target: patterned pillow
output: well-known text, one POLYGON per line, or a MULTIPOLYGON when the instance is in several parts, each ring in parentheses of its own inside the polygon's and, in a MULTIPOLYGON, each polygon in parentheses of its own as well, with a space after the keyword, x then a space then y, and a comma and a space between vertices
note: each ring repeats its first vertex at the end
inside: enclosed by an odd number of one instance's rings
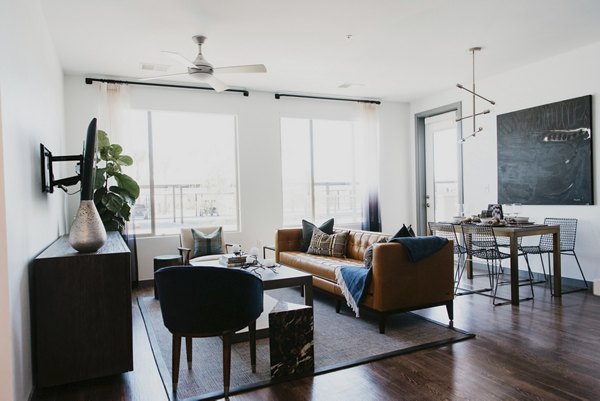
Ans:
MULTIPOLYGON (((366 250, 364 254, 364 264, 366 268, 370 268, 372 267, 373 249, 373 245, 375 244, 371 244, 366 250)), ((385 237, 384 237, 377 241, 376 243, 387 243, 389 238, 385 237)))
MULTIPOLYGON (((303 252, 307 252, 311 242, 314 230, 317 228, 314 224, 303 219, 302 222, 302 228, 303 242, 302 246, 300 250, 303 252)), ((320 230, 325 233, 330 235, 334 234, 334 217, 322 223, 318 228, 320 230)))
POLYGON ((222 245, 222 227, 220 227, 208 235, 200 231, 193 228, 191 228, 193 240, 193 248, 191 258, 194 258, 202 256, 218 254, 223 254, 222 245))
POLYGON ((346 244, 350 231, 345 231, 330 235, 325 233, 317 228, 315 228, 313 234, 307 253, 311 254, 338 257, 345 257, 346 244))

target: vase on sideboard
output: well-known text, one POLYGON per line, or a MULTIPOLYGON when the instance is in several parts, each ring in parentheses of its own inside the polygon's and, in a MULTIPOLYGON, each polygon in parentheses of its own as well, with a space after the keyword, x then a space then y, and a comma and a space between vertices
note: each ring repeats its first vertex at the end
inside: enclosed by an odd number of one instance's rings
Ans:
POLYGON ((76 250, 83 253, 95 252, 103 246, 107 239, 107 234, 99 214, 96 208, 93 200, 82 200, 78 209, 74 220, 71 226, 69 236, 69 244, 76 250))

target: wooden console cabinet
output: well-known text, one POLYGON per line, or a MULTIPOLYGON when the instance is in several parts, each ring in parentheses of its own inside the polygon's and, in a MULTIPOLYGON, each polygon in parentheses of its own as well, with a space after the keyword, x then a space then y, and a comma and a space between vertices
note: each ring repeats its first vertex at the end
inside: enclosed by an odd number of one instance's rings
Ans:
POLYGON ((95 253, 79 253, 69 246, 68 236, 60 237, 34 260, 32 275, 32 321, 34 364, 34 377, 38 387, 46 387, 115 374, 133 370, 130 261, 130 251, 118 232, 109 232, 106 244, 95 253))

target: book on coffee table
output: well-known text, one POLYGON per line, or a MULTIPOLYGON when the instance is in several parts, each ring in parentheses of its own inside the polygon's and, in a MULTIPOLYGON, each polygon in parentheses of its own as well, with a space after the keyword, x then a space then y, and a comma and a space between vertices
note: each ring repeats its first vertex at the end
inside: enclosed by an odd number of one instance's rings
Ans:
POLYGON ((219 259, 219 263, 224 266, 229 267, 239 267, 243 266, 246 262, 246 256, 239 256, 231 254, 223 254, 219 259))

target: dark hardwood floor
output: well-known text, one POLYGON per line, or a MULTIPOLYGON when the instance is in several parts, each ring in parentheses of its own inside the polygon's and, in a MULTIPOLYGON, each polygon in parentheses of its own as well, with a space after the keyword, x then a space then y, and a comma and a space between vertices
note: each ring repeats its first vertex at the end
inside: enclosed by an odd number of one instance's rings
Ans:
MULTIPOLYGON (((494 307, 490 298, 478 295, 459 296, 455 302, 455 326, 476 333, 477 338, 444 347, 391 358, 319 376, 292 381, 230 397, 230 400, 341 400, 488 400, 600 400, 600 297, 594 297, 590 291, 567 294, 560 298, 552 298, 547 288, 535 286, 535 300, 522 303, 519 307, 507 305, 494 307)), ((33 401, 63 400, 68 401, 145 400, 160 401, 168 399, 156 369, 142 319, 134 299, 132 303, 134 342, 134 371, 119 376, 36 392, 33 401)), ((419 312, 420 314, 444 322, 447 318, 445 307, 440 307, 419 312)), ((149 294, 150 289, 138 289, 133 295, 149 294)), ((379 334, 374 326, 373 337, 379 334)))

